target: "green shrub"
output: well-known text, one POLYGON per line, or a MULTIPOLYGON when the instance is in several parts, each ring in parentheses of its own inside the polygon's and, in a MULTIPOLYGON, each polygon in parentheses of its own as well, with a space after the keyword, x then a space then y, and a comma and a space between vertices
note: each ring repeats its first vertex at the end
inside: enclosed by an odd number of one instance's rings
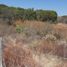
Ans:
POLYGON ((21 33, 22 31, 22 26, 21 28, 18 24, 16 27, 16 32, 21 33))
POLYGON ((45 21, 52 21, 49 23, 54 23, 57 19, 57 13, 55 11, 45 10, 34 10, 33 8, 31 9, 18 8, 14 7, 9 7, 4 5, 0 5, 0 14, 4 15, 2 16, 7 16, 7 15, 12 18, 13 16, 15 20, 16 19, 20 19, 27 20, 32 20, 45 21))

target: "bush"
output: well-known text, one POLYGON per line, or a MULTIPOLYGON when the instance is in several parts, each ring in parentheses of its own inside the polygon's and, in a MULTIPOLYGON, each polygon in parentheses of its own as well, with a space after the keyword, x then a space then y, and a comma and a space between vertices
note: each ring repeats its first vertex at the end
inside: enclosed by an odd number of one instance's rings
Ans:
POLYGON ((21 28, 18 24, 16 27, 16 32, 21 33, 22 31, 22 26, 21 28))
POLYGON ((37 10, 36 13, 37 20, 46 21, 52 21, 53 22, 57 20, 57 13, 54 11, 49 11, 41 10, 37 10))
POLYGON ((54 23, 57 19, 57 13, 55 11, 45 10, 34 10, 33 8, 31 9, 18 8, 5 6, 3 5, 1 5, 0 8, 0 14, 4 15, 2 16, 5 17, 3 16, 8 16, 12 18, 13 16, 15 20, 16 19, 28 20, 32 20, 45 21, 51 21, 51 23, 54 23))

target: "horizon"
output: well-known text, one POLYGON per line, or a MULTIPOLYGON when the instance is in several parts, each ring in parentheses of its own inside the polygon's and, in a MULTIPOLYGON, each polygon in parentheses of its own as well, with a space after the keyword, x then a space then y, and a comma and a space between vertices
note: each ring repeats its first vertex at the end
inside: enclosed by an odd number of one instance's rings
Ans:
POLYGON ((45 1, 37 0, 20 0, 22 1, 18 0, 10 0, 12 1, 4 0, 0 0, 0 4, 2 4, 12 7, 10 6, 14 7, 27 8, 41 9, 46 10, 52 10, 57 12, 58 14, 58 16, 64 16, 65 15, 66 17, 67 13, 66 6, 67 1, 65 0, 60 0, 62 1, 58 0, 52 0, 48 1, 50 0, 45 1))

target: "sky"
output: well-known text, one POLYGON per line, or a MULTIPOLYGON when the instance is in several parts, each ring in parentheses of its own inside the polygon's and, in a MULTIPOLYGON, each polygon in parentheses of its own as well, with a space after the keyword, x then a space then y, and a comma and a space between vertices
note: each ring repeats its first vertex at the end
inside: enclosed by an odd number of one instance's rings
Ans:
POLYGON ((67 15, 67 0, 0 0, 0 4, 5 4, 5 5, 17 7, 28 8, 40 9, 47 10, 53 10, 57 12, 59 16, 67 15))

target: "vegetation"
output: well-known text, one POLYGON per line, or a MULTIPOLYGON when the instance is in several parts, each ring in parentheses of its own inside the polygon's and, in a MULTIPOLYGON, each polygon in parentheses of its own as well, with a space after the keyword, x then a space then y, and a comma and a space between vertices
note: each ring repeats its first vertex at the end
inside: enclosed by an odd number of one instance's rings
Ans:
MULTIPOLYGON (((57 19, 57 13, 55 11, 45 10, 34 10, 33 8, 31 9, 27 9, 16 7, 9 7, 5 5, 1 4, 0 7, 0 36, 3 37, 2 43, 4 44, 2 44, 3 58, 2 56, 3 60, 3 67, 67 67, 67 25, 62 23, 55 24, 51 24, 51 23, 55 23, 57 19), (8 23, 5 23, 6 22, 8 23), (14 25, 11 25, 12 24, 14 25)), ((67 17, 65 16, 61 17, 64 19, 61 19, 67 23, 67 20, 65 20, 67 17)))
POLYGON ((21 33, 22 31, 22 26, 21 28, 18 24, 16 27, 16 32, 21 33))
POLYGON ((30 8, 28 9, 21 8, 17 7, 19 8, 15 7, 9 7, 5 5, 1 4, 0 7, 0 17, 6 19, 6 18, 9 19, 8 23, 11 24, 13 23, 13 20, 20 19, 24 21, 25 20, 33 20, 44 21, 48 21, 55 22, 57 19, 57 13, 55 11, 47 10, 35 10, 32 8, 31 10, 30 8))

